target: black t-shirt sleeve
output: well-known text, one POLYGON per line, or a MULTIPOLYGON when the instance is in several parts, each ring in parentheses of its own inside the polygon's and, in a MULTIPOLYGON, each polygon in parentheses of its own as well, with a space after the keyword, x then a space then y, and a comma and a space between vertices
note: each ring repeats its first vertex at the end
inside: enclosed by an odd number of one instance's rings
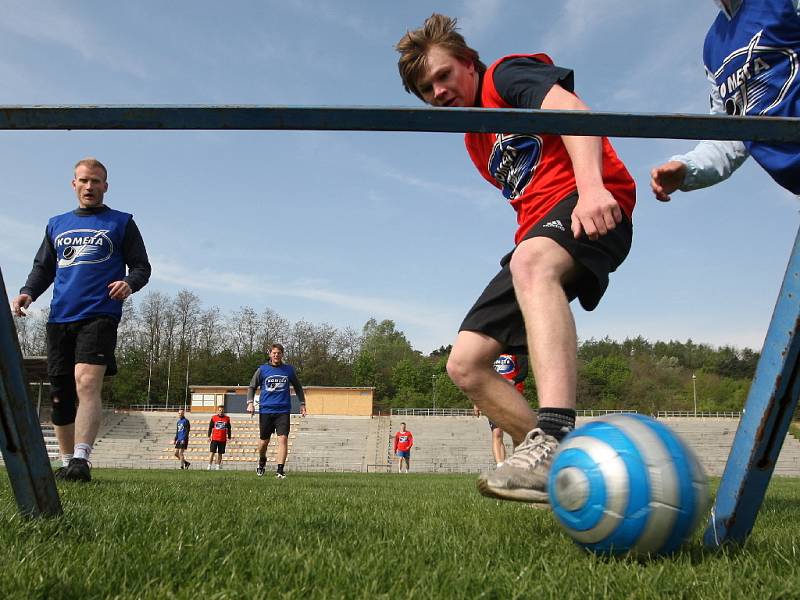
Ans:
POLYGON ((128 222, 123 239, 123 255, 128 268, 128 274, 124 279, 128 284, 133 292, 136 292, 146 285, 149 280, 151 273, 151 268, 143 239, 139 230, 132 217, 128 222))
POLYGON ((299 379, 294 372, 290 378, 290 382, 294 389, 299 400, 300 404, 305 404, 305 400, 304 391, 301 384, 300 385, 299 379))
POLYGON ((572 70, 559 67, 545 63, 530 57, 519 57, 505 60, 494 69, 494 84, 497 91, 504 101, 513 107, 518 108, 540 109, 544 98, 554 85, 558 84, 569 92, 574 92, 574 74, 572 70))
POLYGON ((20 289, 20 293, 30 295, 34 301, 52 284, 55 278, 56 270, 56 253, 50 238, 45 230, 44 238, 34 259, 33 267, 24 286, 20 289))

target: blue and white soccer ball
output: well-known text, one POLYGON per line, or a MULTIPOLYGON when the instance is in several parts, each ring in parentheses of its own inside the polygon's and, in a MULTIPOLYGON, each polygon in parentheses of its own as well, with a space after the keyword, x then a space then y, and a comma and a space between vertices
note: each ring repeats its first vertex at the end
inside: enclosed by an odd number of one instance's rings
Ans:
POLYGON ((595 553, 614 555, 628 553, 639 556, 670 554, 692 535, 708 508, 709 495, 706 475, 691 449, 668 427, 651 418, 635 414, 616 414, 596 419, 570 433, 562 442, 553 459, 548 485, 550 502, 556 518, 576 543, 595 553))

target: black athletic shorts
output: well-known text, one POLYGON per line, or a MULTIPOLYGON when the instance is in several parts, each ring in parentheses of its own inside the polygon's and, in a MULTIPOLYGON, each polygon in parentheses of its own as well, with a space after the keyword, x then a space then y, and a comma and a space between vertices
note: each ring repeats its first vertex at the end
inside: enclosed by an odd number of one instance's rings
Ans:
MULTIPOLYGON (((595 241, 591 241, 585 234, 575 240, 571 230, 571 215, 579 197, 574 193, 559 203, 526 233, 523 239, 538 237, 549 237, 565 248, 582 269, 576 280, 566 287, 565 291, 570 301, 577 297, 584 309, 591 311, 597 306, 608 285, 609 275, 624 261, 631 247, 633 227, 624 212, 622 221, 614 229, 595 241)), ((524 320, 514 291, 510 266, 513 250, 501 259, 501 270, 490 282, 464 319, 459 331, 476 331, 496 339, 508 352, 525 352, 527 348, 524 320)))
POLYGON ((184 450, 188 448, 188 440, 178 440, 180 441, 176 441, 174 445, 176 449, 182 449, 184 450))
POLYGON ((105 375, 110 376, 118 373, 115 355, 118 321, 110 316, 99 316, 83 320, 66 323, 46 323, 48 375, 52 377, 62 375, 73 374, 75 365, 81 363, 107 366, 105 375))
POLYGON ((215 441, 211 441, 210 446, 210 453, 217 453, 221 455, 225 454, 226 442, 215 441))
POLYGON ((259 413, 260 440, 269 440, 273 432, 280 436, 289 434, 290 428, 290 413, 259 413))

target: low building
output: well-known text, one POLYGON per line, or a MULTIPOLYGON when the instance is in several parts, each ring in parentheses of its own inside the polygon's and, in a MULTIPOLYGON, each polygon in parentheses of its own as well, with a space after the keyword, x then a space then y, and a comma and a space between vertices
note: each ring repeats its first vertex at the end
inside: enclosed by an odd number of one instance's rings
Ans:
MULTIPOLYGON (((350 387, 304 386, 307 413, 311 415, 372 416, 373 407, 374 387, 350 387)), ((245 413, 248 386, 218 386, 194 385, 190 387, 191 397, 191 412, 196 413, 214 413, 219 405, 224 405, 226 413, 245 413)), ((292 414, 299 414, 299 400, 292 394, 292 414)), ((256 390, 256 400, 260 391, 256 390)))

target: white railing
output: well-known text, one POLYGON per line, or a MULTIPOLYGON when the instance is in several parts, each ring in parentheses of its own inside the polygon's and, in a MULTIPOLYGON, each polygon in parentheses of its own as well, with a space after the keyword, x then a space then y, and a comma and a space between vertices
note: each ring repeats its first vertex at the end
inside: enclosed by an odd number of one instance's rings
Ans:
POLYGON ((473 409, 458 408, 392 408, 390 411, 390 416, 474 416, 474 412, 473 409))
POLYGON ((742 412, 704 412, 684 411, 658 411, 655 418, 666 418, 675 417, 708 418, 741 418, 742 412))
POLYGON ((186 408, 187 412, 190 412, 189 407, 182 404, 166 405, 168 406, 151 404, 134 404, 136 405, 131 405, 126 409, 122 407, 118 408, 118 410, 125 410, 149 412, 176 412, 182 408, 186 408))
POLYGON ((583 417, 588 417, 601 416, 611 414, 639 413, 637 410, 615 409, 581 409, 576 411, 576 416, 583 417))

